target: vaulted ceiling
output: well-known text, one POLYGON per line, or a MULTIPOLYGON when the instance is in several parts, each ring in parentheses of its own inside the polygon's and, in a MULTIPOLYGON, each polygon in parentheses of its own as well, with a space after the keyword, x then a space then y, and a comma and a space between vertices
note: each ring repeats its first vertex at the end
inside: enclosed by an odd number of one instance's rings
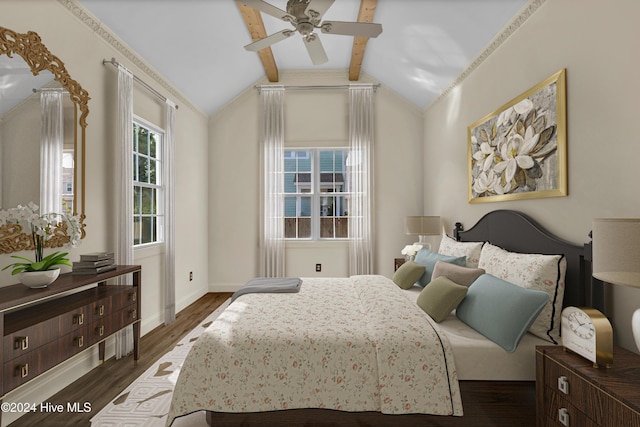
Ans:
MULTIPOLYGON (((197 107, 207 114, 211 114, 265 76, 271 81, 278 81, 282 72, 293 70, 344 70, 345 77, 355 81, 363 72, 404 97, 420 108, 424 108, 446 88, 488 45, 492 40, 526 4, 526 0, 335 0, 324 15, 322 20, 373 22, 382 24, 383 31, 376 39, 319 33, 328 61, 321 65, 313 65, 299 33, 258 52, 247 51, 243 47, 254 40, 293 27, 286 22, 229 0, 78 0, 82 5, 197 107)), ((286 11, 287 0, 265 0, 276 7, 286 11)))

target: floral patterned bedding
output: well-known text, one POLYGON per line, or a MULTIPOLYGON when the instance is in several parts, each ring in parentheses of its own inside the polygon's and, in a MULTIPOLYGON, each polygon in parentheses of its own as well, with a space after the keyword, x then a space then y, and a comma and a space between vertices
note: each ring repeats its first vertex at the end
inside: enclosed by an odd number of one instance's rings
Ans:
POLYGON ((225 412, 252 412, 306 408, 323 408, 347 411, 377 411, 389 414, 423 413, 441 415, 462 415, 462 405, 452 351, 445 335, 439 333, 438 326, 416 305, 411 303, 394 283, 386 277, 369 275, 346 278, 305 278, 299 293, 291 294, 245 294, 231 304, 196 342, 185 361, 176 384, 167 425, 176 417, 202 410, 225 412))

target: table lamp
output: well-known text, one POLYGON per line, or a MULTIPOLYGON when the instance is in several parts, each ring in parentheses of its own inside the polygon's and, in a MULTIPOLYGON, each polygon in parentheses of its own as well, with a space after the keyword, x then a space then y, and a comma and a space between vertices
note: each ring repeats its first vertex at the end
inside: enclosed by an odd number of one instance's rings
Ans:
POLYGON ((429 242, 426 241, 426 236, 431 235, 441 235, 441 225, 439 216, 407 216, 405 219, 405 234, 410 235, 419 235, 419 241, 415 243, 425 247, 430 250, 431 246, 429 242))
MULTIPOLYGON (((593 220, 592 231, 593 255, 593 277, 611 284, 640 288, 640 218, 600 218, 593 220)), ((636 309, 632 317, 632 329, 636 345, 640 350, 640 309, 636 309)))

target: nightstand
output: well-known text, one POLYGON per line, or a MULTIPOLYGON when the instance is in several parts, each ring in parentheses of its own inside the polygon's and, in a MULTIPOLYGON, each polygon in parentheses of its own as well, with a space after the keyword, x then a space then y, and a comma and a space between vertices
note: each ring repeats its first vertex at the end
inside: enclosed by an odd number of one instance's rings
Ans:
POLYGON ((398 270, 398 268, 404 264, 406 260, 404 259, 406 258, 395 258, 394 261, 394 272, 398 270))
POLYGON ((597 426, 618 427, 629 427, 640 426, 640 356, 619 347, 614 347, 614 362, 612 368, 594 368, 591 362, 565 350, 560 346, 537 346, 536 351, 536 427, 559 426, 593 427, 597 426))

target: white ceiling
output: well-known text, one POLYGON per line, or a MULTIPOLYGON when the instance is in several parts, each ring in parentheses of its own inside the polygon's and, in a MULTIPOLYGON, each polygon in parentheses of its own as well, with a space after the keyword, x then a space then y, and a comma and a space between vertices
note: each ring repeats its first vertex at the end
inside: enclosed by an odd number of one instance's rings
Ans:
MULTIPOLYGON (((195 105, 207 114, 211 114, 266 75, 257 53, 247 51, 242 47, 252 41, 236 3, 232 0, 79 0, 82 5, 129 46, 195 105)), ((369 40, 361 70, 404 97, 420 108, 424 108, 446 88, 488 45, 520 10, 528 0, 378 0, 374 21, 382 24, 383 32, 379 37, 369 40)), ((313 66, 298 34, 272 46, 273 53, 279 72, 310 69, 344 70, 346 77, 350 61, 353 37, 321 34, 321 39, 329 58, 326 64, 313 66)), ((360 0, 336 0, 324 16, 323 20, 357 21, 360 0)), ((289 24, 262 13, 267 35, 290 27, 289 24)), ((266 0, 275 6, 286 10, 286 0, 266 0)))

